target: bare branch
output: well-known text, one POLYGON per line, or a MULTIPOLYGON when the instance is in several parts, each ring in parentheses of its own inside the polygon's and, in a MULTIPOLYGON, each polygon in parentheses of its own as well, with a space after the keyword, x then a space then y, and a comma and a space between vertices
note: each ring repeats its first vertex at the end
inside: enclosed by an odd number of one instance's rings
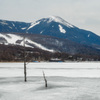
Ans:
POLYGON ((42 71, 43 73, 43 77, 45 82, 45 86, 47 89, 47 79, 46 79, 44 71, 42 71))

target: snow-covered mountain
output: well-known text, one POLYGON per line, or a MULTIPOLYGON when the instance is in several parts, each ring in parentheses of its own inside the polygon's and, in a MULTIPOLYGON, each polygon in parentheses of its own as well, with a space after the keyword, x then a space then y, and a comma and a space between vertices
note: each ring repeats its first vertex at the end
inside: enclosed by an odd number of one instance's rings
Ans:
POLYGON ((28 47, 35 49, 35 48, 39 48, 41 50, 47 51, 52 53, 56 52, 60 52, 65 53, 72 54, 76 55, 75 54, 92 55, 97 55, 99 54, 100 56, 100 51, 94 48, 84 45, 74 42, 71 41, 67 39, 63 39, 49 36, 43 35, 29 34, 25 34, 21 33, 23 34, 7 33, 0 33, 0 44, 15 46, 17 45, 18 46, 23 46, 24 44, 23 45, 24 38, 22 37, 26 37, 25 39, 25 46, 28 47))
POLYGON ((11 33, 5 34, 0 33, 0 44, 11 45, 18 45, 23 46, 24 44, 24 40, 25 42, 25 46, 28 47, 32 48, 36 47, 46 51, 53 52, 55 51, 53 50, 51 50, 46 48, 40 44, 33 41, 27 38, 25 38, 25 41, 23 37, 23 36, 18 35, 14 34, 9 34, 11 33))
POLYGON ((5 33, 9 32, 12 33, 10 32, 21 33, 26 33, 27 28, 30 26, 30 23, 20 22, 16 21, 12 21, 0 20, 0 32, 5 32, 5 33))
POLYGON ((70 40, 70 41, 78 43, 84 45, 90 46, 95 48, 100 49, 100 36, 99 36, 94 33, 93 32, 81 29, 69 23, 63 19, 57 16, 49 16, 51 17, 43 18, 35 22, 29 23, 22 22, 8 21, 4 20, 0 20, 0 32, 6 33, 10 32, 8 33, 16 33, 14 34, 21 33, 25 33, 41 35, 49 36, 58 38, 70 40))
POLYGON ((34 23, 31 23, 31 24, 27 30, 28 33, 37 34, 47 35, 51 36, 55 36, 55 37, 67 39, 78 43, 87 45, 95 47, 99 47, 100 45, 100 36, 97 35, 92 32, 81 29, 80 29, 77 27, 67 22, 63 19, 59 17, 51 16, 52 17, 44 18, 39 20, 34 23))
MULTIPOLYGON (((52 22, 56 22, 60 24, 62 24, 70 28, 74 28, 75 27, 61 18, 57 16, 49 16, 51 17, 41 19, 35 22, 36 23, 31 23, 31 27, 30 25, 29 28, 26 30, 28 30, 41 23, 45 23, 44 22, 48 24, 50 24, 52 22)), ((63 34, 62 29, 59 28, 60 32, 62 32, 63 34)), ((54 27, 53 25, 52 27, 54 27)), ((66 33, 65 31, 64 34, 65 33, 66 33)))

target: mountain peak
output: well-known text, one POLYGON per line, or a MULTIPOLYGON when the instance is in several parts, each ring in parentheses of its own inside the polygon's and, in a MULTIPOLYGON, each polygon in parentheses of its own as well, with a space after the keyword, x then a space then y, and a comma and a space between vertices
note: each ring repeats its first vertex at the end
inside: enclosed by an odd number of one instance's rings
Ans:
POLYGON ((50 16, 47 18, 51 21, 59 22, 64 21, 61 17, 57 16, 50 16))
POLYGON ((61 24, 68 27, 69 28, 74 28, 76 26, 74 26, 63 19, 61 17, 57 16, 48 16, 50 17, 43 18, 35 22, 32 22, 29 28, 28 29, 28 30, 41 23, 41 22, 45 23, 49 24, 47 23, 55 22, 59 24, 61 24))
POLYGON ((48 19, 47 23, 53 22, 51 21, 57 22, 66 26, 70 28, 74 28, 74 26, 66 21, 62 18, 58 16, 50 16, 44 19, 48 19))

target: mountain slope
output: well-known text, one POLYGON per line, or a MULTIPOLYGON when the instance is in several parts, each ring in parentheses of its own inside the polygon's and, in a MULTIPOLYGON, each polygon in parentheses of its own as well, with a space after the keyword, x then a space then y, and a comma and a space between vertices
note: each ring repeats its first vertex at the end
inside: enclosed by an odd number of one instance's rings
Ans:
POLYGON ((65 39, 81 44, 93 47, 99 49, 100 49, 100 36, 97 35, 90 31, 85 30, 81 29, 80 29, 77 27, 67 22, 63 19, 59 17, 55 16, 51 16, 51 17, 41 19, 35 22, 29 23, 22 22, 8 21, 4 20, 0 20, 0 32, 7 33, 8 33, 8 32, 17 34, 18 33, 22 33, 37 34, 48 36, 56 37, 58 38, 65 39))
POLYGON ((90 55, 100 55, 100 51, 91 47, 83 45, 82 45, 78 43, 73 42, 67 39, 63 39, 49 36, 42 35, 30 34, 17 34, 19 33, 15 34, 7 33, 3 34, 5 33, 0 33, 0 44, 11 45, 16 45, 23 46, 23 39, 24 35, 26 37, 25 41, 26 41, 25 43, 26 47, 34 48, 38 48, 42 50, 54 53, 55 52, 68 53, 73 55, 77 54, 90 55))
POLYGON ((75 42, 82 44, 89 45, 95 47, 96 47, 100 46, 100 36, 97 35, 92 32, 81 29, 79 29, 79 28, 75 26, 70 24, 61 18, 59 17, 50 17, 48 18, 44 18, 39 20, 34 23, 31 23, 31 24, 27 30, 28 33, 32 33, 45 35, 54 36, 60 38, 68 39, 75 42))
POLYGON ((17 33, 15 32, 20 33, 26 33, 27 28, 30 26, 30 23, 20 22, 16 21, 12 21, 0 20, 0 32, 5 32, 5 33, 9 32, 13 32, 17 33))
MULTIPOLYGON (((23 46, 23 40, 24 42, 23 37, 23 36, 18 35, 14 34, 9 34, 11 33, 4 34, 0 33, 0 44, 11 45, 18 45, 23 46)), ((50 50, 46 48, 40 44, 30 40, 31 39, 25 38, 25 46, 28 47, 34 48, 35 47, 39 48, 46 51, 53 52, 53 50, 50 50)))

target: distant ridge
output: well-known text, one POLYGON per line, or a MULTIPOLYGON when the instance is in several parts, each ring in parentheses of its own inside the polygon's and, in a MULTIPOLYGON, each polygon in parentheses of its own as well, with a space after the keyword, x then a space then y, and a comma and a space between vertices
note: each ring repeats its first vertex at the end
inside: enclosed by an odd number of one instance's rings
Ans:
POLYGON ((50 36, 63 39, 67 39, 74 42, 84 45, 90 46, 97 49, 100 49, 100 36, 99 36, 94 33, 93 32, 81 29, 69 23, 60 17, 58 16, 49 16, 51 17, 43 18, 35 22, 29 23, 14 21, 12 21, 0 20, 0 32, 2 33, 6 32, 4 33, 15 33, 13 34, 21 33, 38 34, 48 36, 50 36))

